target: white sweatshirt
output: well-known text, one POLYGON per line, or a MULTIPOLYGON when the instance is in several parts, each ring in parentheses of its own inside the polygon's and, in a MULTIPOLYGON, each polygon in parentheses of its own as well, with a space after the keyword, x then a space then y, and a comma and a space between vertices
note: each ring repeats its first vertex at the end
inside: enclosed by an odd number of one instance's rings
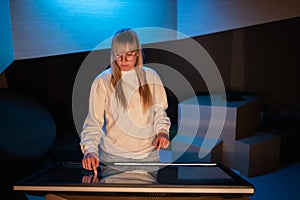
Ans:
POLYGON ((148 112, 143 115, 142 106, 138 89, 138 81, 136 73, 134 69, 129 71, 122 71, 122 78, 123 90, 127 100, 128 107, 125 111, 117 102, 114 91, 110 88, 111 72, 111 67, 97 76, 92 85, 90 93, 89 106, 89 111, 83 126, 83 130, 81 134, 81 149, 84 154, 91 153, 95 153, 99 158, 99 152, 102 151, 109 154, 126 158, 141 159, 146 158, 154 148, 152 142, 159 132, 164 132, 169 134, 170 120, 166 114, 167 104, 167 100, 165 90, 157 73, 153 70, 143 66, 146 76, 146 80, 149 85, 154 104, 148 112))

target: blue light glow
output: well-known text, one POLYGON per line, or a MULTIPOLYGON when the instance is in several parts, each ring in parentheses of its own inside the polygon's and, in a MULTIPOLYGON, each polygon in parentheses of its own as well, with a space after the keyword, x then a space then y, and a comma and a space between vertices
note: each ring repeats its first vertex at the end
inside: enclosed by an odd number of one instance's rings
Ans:
POLYGON ((13 46, 12 35, 11 25, 10 21, 9 2, 8 0, 5 0, 0 2, 0 22, 1 26, 0 31, 0 42, 1 46, 0 51, 0 73, 2 73, 7 66, 13 62, 14 58, 13 46))
MULTIPOLYGON (((29 1, 16 0, 12 2, 11 10, 12 14, 12 23, 14 31, 15 55, 17 59, 38 57, 76 52, 89 51, 96 47, 99 43, 113 35, 119 29, 125 27, 137 28, 144 27, 161 27, 176 30, 177 10, 177 1, 172 0, 160 1, 161 0, 145 1, 105 0, 101 1, 97 0, 63 0, 45 1, 43 0, 29 1)), ((161 41, 161 38, 153 37, 151 42, 161 41)))

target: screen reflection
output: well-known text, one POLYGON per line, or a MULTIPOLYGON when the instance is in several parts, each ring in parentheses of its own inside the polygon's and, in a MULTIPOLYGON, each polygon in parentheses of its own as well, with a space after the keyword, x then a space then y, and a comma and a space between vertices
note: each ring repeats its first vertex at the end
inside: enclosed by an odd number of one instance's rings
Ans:
POLYGON ((157 176, 159 168, 158 166, 125 166, 127 165, 121 166, 111 166, 101 165, 98 169, 98 175, 94 175, 94 173, 90 171, 83 170, 82 173, 82 183, 88 184, 89 183, 103 183, 108 184, 106 183, 119 184, 153 184, 158 183, 157 180, 157 176))

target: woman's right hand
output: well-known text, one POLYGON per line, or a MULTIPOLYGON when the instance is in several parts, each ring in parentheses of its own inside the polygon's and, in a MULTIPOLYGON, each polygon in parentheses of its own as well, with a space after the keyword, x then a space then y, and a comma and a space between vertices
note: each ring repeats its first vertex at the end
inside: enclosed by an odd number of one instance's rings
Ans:
POLYGON ((88 153, 83 157, 82 161, 82 165, 84 169, 89 170, 93 170, 95 175, 97 175, 97 168, 99 165, 99 159, 97 155, 98 154, 92 153, 88 153))

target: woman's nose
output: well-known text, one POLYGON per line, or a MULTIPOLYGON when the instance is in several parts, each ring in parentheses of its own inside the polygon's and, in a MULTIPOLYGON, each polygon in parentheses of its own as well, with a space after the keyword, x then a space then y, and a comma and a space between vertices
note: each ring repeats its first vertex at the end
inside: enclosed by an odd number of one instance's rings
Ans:
POLYGON ((127 60, 126 55, 122 55, 121 57, 121 61, 124 62, 128 61, 127 60))

